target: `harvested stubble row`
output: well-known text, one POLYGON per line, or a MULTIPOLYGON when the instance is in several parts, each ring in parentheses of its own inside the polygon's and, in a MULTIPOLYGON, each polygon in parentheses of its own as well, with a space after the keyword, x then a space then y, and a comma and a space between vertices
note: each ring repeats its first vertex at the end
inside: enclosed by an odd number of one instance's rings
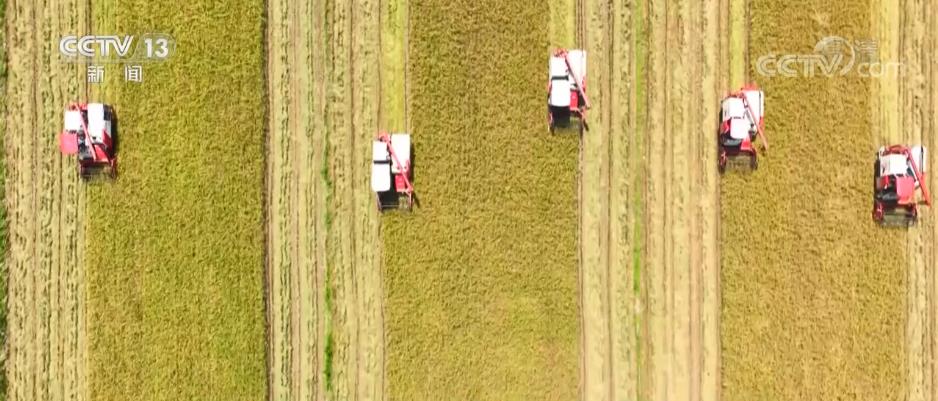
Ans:
MULTIPOLYGON (((722 284, 723 304, 722 327, 724 396, 726 400, 824 400, 844 398, 895 400, 903 394, 903 297, 904 258, 899 234, 877 228, 870 219, 873 152, 879 144, 872 142, 869 81, 854 74, 830 77, 762 77, 753 67, 752 74, 767 92, 767 132, 773 148, 760 162, 760 170, 750 176, 729 174, 722 182, 722 284)), ((870 4, 846 0, 822 2, 770 0, 752 3, 751 60, 767 54, 811 54, 817 41, 830 34, 858 40, 869 37, 870 4)))
POLYGON ((122 0, 113 7, 116 32, 135 33, 156 31, 170 33, 177 41, 176 53, 166 64, 144 66, 144 83, 115 85, 107 100, 114 104, 119 118, 119 177, 116 182, 88 187, 88 321, 90 349, 90 394, 92 400, 257 400, 265 397, 264 317, 262 279, 262 136, 264 131, 262 35, 263 2, 256 0, 225 2, 198 0, 166 4, 144 0, 122 0))
POLYGON ((410 1, 410 106, 415 148, 415 181, 420 205, 413 214, 383 217, 384 264, 386 269, 389 391, 391 400, 471 399, 476 400, 569 400, 577 397, 577 299, 575 191, 577 136, 547 135, 543 92, 548 46, 549 7, 545 4, 533 8, 526 0, 457 2, 444 0, 410 1))

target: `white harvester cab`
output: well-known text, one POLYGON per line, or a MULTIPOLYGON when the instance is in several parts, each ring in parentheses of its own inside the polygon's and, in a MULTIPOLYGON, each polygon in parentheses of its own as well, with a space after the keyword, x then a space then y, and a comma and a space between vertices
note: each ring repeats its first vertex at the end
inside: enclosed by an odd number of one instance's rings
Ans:
POLYGON ((566 61, 562 57, 552 56, 549 63, 551 86, 550 84, 549 105, 553 107, 570 107, 571 96, 570 94, 574 87, 567 71, 566 61))
POLYGON ((87 108, 88 118, 88 129, 93 143, 101 144, 105 141, 104 136, 105 132, 110 133, 112 132, 112 125, 111 116, 105 112, 105 105, 100 103, 90 103, 87 108))
POLYGON ((413 195, 411 160, 411 151, 412 147, 410 135, 405 133, 386 134, 382 133, 373 141, 372 152, 372 163, 371 186, 376 195, 379 210, 402 205, 400 195, 407 195, 406 207, 411 208, 413 201, 413 195))
POLYGON ((571 103, 572 97, 577 96, 578 83, 578 79, 585 79, 586 67, 586 52, 582 50, 569 50, 568 52, 552 55, 549 61, 549 68, 551 84, 550 86, 549 105, 553 107, 570 107, 571 103), (568 68, 568 61, 571 68, 568 68))
POLYGON ((373 191, 377 193, 385 192, 391 190, 391 166, 390 155, 387 149, 387 145, 381 141, 375 140, 373 143, 373 159, 371 179, 371 186, 373 191))
POLYGON ((92 158, 92 148, 85 143, 86 140, 83 133, 84 126, 82 111, 78 110, 66 110, 64 117, 64 125, 63 134, 60 140, 60 148, 64 154, 77 154, 78 160, 85 160, 92 158))
MULTIPOLYGON (((914 172, 905 154, 895 153, 888 153, 886 147, 881 147, 879 151, 879 163, 880 169, 879 176, 914 176, 914 172)), ((918 168, 920 173, 924 175, 927 171, 927 150, 922 146, 913 146, 909 148, 912 159, 918 168)), ((916 188, 920 184, 916 182, 916 188)))
POLYGON ((757 128, 763 119, 764 107, 764 94, 761 90, 753 89, 745 89, 732 96, 727 97, 723 100, 722 109, 722 118, 724 122, 729 124, 729 134, 732 139, 740 140, 751 139, 755 136, 757 128), (747 103, 752 114, 747 111, 747 103))

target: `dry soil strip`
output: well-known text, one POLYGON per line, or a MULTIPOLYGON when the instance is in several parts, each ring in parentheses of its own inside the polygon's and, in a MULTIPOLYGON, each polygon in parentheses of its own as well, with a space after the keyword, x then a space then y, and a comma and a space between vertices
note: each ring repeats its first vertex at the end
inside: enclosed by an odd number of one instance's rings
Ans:
POLYGON ((720 290, 720 277, 719 176, 715 168, 717 153, 712 141, 714 129, 718 124, 717 112, 718 104, 728 82, 726 60, 723 56, 724 38, 728 37, 727 26, 723 24, 722 16, 728 14, 729 3, 724 0, 708 0, 702 3, 701 14, 703 30, 699 43, 702 60, 698 63, 697 74, 701 80, 698 100, 697 117, 701 124, 693 137, 694 147, 691 157, 700 162, 691 165, 694 172, 693 192, 696 196, 696 213, 691 241, 692 251, 691 270, 696 273, 692 279, 694 314, 699 315, 699 321, 692 324, 694 338, 698 338, 699 344, 693 351, 692 374, 697 385, 699 399, 703 401, 719 401, 721 397, 720 357, 721 353, 720 328, 721 299, 720 290))
POLYGON ((645 199, 645 272, 644 276, 647 323, 643 361, 647 378, 643 380, 643 395, 652 400, 714 400, 719 398, 719 307, 718 179, 714 168, 716 155, 710 139, 716 126, 716 116, 723 70, 719 45, 722 34, 721 15, 727 15, 727 2, 656 2, 651 3, 650 15, 649 80, 647 90, 649 113, 646 132, 648 181, 645 199))
POLYGON ((319 42, 325 15, 320 1, 294 2, 275 0, 268 2, 267 64, 269 113, 267 171, 267 251, 269 394, 271 400, 324 400, 326 396, 321 378, 324 328, 323 297, 325 266, 325 183, 319 174, 324 156, 324 51, 319 42))
POLYGON ((614 390, 612 386, 612 357, 610 343, 608 304, 609 295, 608 260, 608 187, 608 152, 605 151, 609 141, 609 134, 602 110, 606 107, 609 94, 609 84, 607 66, 602 61, 608 58, 608 48, 604 47, 605 19, 603 13, 604 7, 593 1, 581 0, 576 2, 576 18, 578 34, 578 44, 587 50, 589 57, 588 61, 587 84, 593 107, 588 114, 590 129, 581 139, 579 155, 580 159, 579 196, 579 272, 581 327, 581 398, 585 401, 612 400, 614 390))
POLYGON ((332 181, 335 187, 334 218, 330 234, 330 252, 333 256, 331 265, 334 270, 336 350, 335 357, 335 395, 338 400, 378 400, 384 397, 384 358, 383 285, 381 280, 380 261, 376 256, 378 244, 378 215, 369 182, 370 147, 377 130, 377 115, 380 96, 378 73, 380 62, 379 2, 375 0, 337 3, 331 13, 334 18, 331 22, 333 46, 330 85, 336 85, 330 92, 336 96, 329 109, 333 130, 329 133, 332 181))
POLYGON ((580 276, 581 336, 581 397, 586 400, 635 399, 638 394, 639 376, 637 331, 635 327, 639 301, 635 294, 634 253, 637 242, 635 227, 637 215, 635 197, 641 162, 640 138, 636 135, 638 116, 636 81, 638 65, 635 56, 635 21, 644 22, 644 18, 642 6, 621 1, 605 2, 586 0, 577 2, 577 28, 579 44, 587 48, 590 56, 587 88, 592 88, 590 98, 593 106, 588 115, 591 129, 582 136, 580 160, 580 276))
MULTIPOLYGON (((936 91, 933 81, 935 77, 933 58, 938 52, 933 37, 935 33, 935 3, 927 1, 907 1, 899 8, 887 1, 876 1, 874 5, 873 29, 879 44, 881 62, 902 61, 901 75, 892 70, 873 81, 873 121, 878 133, 874 133, 874 143, 885 146, 893 143, 924 144, 933 152, 936 145, 934 118, 936 91)), ((907 238, 907 254, 909 262, 907 273, 906 325, 907 399, 911 401, 931 401, 936 399, 935 387, 938 382, 938 372, 934 366, 935 351, 938 346, 935 305, 938 288, 935 272, 936 267, 934 242, 938 235, 934 212, 929 211, 924 214, 919 227, 908 231, 907 238)), ((930 189, 937 183, 931 173, 927 178, 930 189)))
MULTIPOLYGON (((930 377, 923 380, 930 386, 925 388, 927 396, 923 401, 934 401, 938 400, 938 353, 938 254, 935 242, 938 238, 938 216, 934 210, 929 210, 928 215, 928 224, 924 226, 926 241, 924 242, 926 251, 927 311, 928 336, 926 337, 924 346, 927 352, 923 357, 924 361, 929 361, 930 377)), ((929 0, 924 11, 927 15, 926 22, 926 36, 928 40, 925 50, 924 60, 932 62, 926 76, 928 102, 925 111, 927 124, 923 139, 931 154, 929 164, 930 173, 927 178, 929 189, 933 190, 938 187, 938 180, 934 171, 936 159, 934 155, 938 147, 938 135, 935 117, 938 113, 938 87, 935 83, 938 78, 938 68, 935 68, 934 61, 938 54, 938 41, 935 37, 938 33, 938 4, 929 0)))
POLYGON ((580 248, 580 299, 582 319, 581 336, 582 382, 583 400, 613 400, 615 390, 612 385, 613 360, 610 347, 611 343, 609 305, 610 280, 608 276, 609 222, 608 191, 609 162, 608 158, 609 130, 604 111, 608 106, 610 85, 607 59, 609 50, 605 41, 608 7, 592 1, 584 1, 577 4, 577 27, 585 25, 586 37, 580 38, 589 55, 587 78, 593 107, 588 114, 590 129, 582 138, 580 153, 580 232, 578 236, 580 248))
POLYGON ((71 160, 61 157, 55 149, 63 106, 69 101, 80 100, 84 91, 83 72, 77 66, 58 63, 52 47, 61 34, 87 32, 87 2, 63 1, 42 5, 27 1, 9 1, 7 5, 8 70, 7 109, 14 112, 7 114, 6 160, 8 171, 7 192, 10 250, 7 262, 9 273, 9 297, 7 354, 8 396, 10 400, 65 400, 86 399, 84 352, 81 251, 83 205, 81 189, 71 160))
POLYGON ((607 277, 609 281, 607 305, 610 355, 612 359, 611 374, 612 400, 637 398, 639 381, 637 316, 641 302, 636 291, 636 252, 641 246, 637 231, 640 215, 640 181, 642 174, 642 139, 639 134, 639 115, 647 111, 639 109, 637 84, 643 71, 637 61, 642 56, 636 44, 644 39, 640 30, 645 21, 645 6, 632 2, 618 0, 611 3, 608 11, 605 38, 609 50, 602 62, 608 69, 609 85, 608 106, 603 119, 609 130, 607 154, 609 162, 607 182, 608 194, 607 200, 609 225, 607 277))
MULTIPOLYGON (((928 239, 925 244, 928 253, 927 262, 928 300, 927 304, 929 337, 926 341, 926 347, 929 351, 925 360, 930 361, 931 379, 925 378, 931 386, 929 397, 925 401, 938 401, 938 361, 938 328, 938 254, 935 243, 938 239, 938 219, 933 209, 929 213, 930 226, 926 235, 928 239)), ((938 85, 934 84, 938 76, 938 70, 932 62, 927 76, 929 101, 927 111, 929 126, 925 134, 925 144, 931 153, 930 160, 931 165, 927 180, 929 189, 938 188, 938 179, 934 171, 935 165, 935 152, 938 148, 938 135, 935 131, 938 127, 935 121, 935 117, 938 113, 938 85)), ((928 27, 927 36, 929 40, 928 46, 925 51, 927 60, 934 60, 938 55, 938 42, 935 38, 938 33, 938 13, 932 5, 925 10, 928 14, 926 26, 928 27)))
POLYGON ((375 206, 374 196, 370 189, 371 141, 379 128, 377 119, 380 102, 380 84, 378 70, 380 66, 380 0, 360 0, 356 3, 360 14, 355 18, 357 33, 355 44, 360 47, 356 52, 357 58, 352 61, 358 64, 354 69, 360 82, 356 87, 359 100, 355 122, 354 159, 355 167, 351 190, 357 192, 352 213, 356 220, 356 244, 360 251, 354 270, 357 292, 357 326, 359 341, 357 400, 374 401, 385 399, 385 377, 384 296, 380 251, 379 215, 375 206))
MULTIPOLYGON (((907 299, 908 312, 906 342, 908 369, 908 388, 910 401, 933 401, 935 389, 932 381, 933 359, 931 339, 935 334, 929 315, 929 308, 932 304, 929 288, 929 278, 934 272, 934 238, 934 213, 929 211, 922 225, 908 232, 907 246, 909 269, 907 299)), ((930 96, 932 83, 929 79, 934 63, 934 54, 929 51, 933 46, 934 26, 928 23, 934 12, 934 2, 926 0, 910 0, 903 2, 900 47, 905 62, 905 75, 901 81, 901 92, 903 127, 900 132, 905 136, 904 142, 911 144, 925 144, 928 136, 934 137, 931 112, 933 100, 930 96)))
MULTIPOLYGON (((884 76, 873 77, 873 126, 879 131, 874 133, 874 145, 888 145, 896 143, 922 144, 934 149, 933 114, 934 109, 933 58, 935 54, 934 33, 934 3, 929 1, 913 0, 902 2, 901 8, 887 1, 876 0, 874 4, 872 27, 879 44, 881 62, 886 63, 902 60, 901 76, 886 68, 884 76)), ((906 235, 908 264, 907 272, 905 348, 906 352, 907 399, 911 401, 930 401, 934 399, 934 363, 935 322, 933 313, 935 290, 934 282, 935 255, 934 251, 935 223, 934 213, 925 213, 919 227, 909 230, 906 235)))
POLYGON ((664 212, 667 196, 664 185, 666 165, 660 160, 667 150, 666 142, 669 135, 664 120, 667 99, 665 94, 669 84, 667 51, 669 42, 667 20, 667 3, 663 1, 649 2, 649 72, 647 90, 648 117, 645 130, 646 142, 647 177, 644 203, 645 207, 644 235, 645 243, 643 280, 645 313, 645 326, 643 338, 643 381, 642 398, 655 401, 669 398, 669 356, 671 349, 669 331, 665 326, 667 317, 666 303, 667 299, 666 282, 661 271, 665 263, 665 248, 663 231, 667 224, 664 212))
MULTIPOLYGON (((926 45, 926 32, 930 9, 925 9, 923 1, 909 1, 898 7, 888 1, 875 1, 872 25, 873 32, 879 44, 881 62, 901 60, 903 64, 902 75, 888 74, 873 79, 872 113, 874 126, 873 145, 888 145, 897 143, 929 145, 925 132, 931 132, 931 119, 923 114, 931 108, 930 61, 927 57, 934 47, 926 45)), ((905 349, 906 353, 907 397, 909 401, 929 401, 933 399, 931 351, 930 339, 934 329, 928 309, 933 301, 933 293, 929 278, 933 275, 934 261, 933 241, 934 229, 934 218, 927 214, 920 227, 907 231, 907 250, 908 264, 907 271, 905 349)))

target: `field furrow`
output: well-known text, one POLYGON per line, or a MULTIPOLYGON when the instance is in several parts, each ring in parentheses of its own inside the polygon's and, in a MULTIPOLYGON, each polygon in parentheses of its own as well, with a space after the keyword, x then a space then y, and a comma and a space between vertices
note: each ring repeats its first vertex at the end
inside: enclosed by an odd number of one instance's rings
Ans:
POLYGON ((7 42, 6 133, 5 139, 7 171, 6 196, 10 249, 6 263, 8 271, 8 328, 6 350, 7 397, 11 400, 67 400, 86 399, 84 326, 83 237, 83 195, 72 160, 60 156, 57 150, 57 134, 61 127, 62 110, 68 102, 84 100, 84 70, 77 65, 60 63, 54 45, 63 34, 87 31, 88 3, 73 1, 57 1, 45 4, 23 1, 8 1, 6 5, 7 42))
POLYGON ((266 183, 268 323, 269 392, 271 400, 326 400, 325 387, 322 380, 324 344, 324 294, 326 259, 325 254, 326 184, 321 174, 325 149, 325 60, 322 39, 322 28, 325 15, 322 1, 269 1, 268 6, 267 47, 267 64, 269 116, 266 183))

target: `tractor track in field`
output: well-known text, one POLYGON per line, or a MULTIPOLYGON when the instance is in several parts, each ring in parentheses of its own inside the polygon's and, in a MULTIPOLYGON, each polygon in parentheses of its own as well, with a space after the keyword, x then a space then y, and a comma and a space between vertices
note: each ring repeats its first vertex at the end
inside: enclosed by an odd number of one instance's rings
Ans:
MULTIPOLYGON (((925 305, 927 328, 924 346, 925 352, 923 359, 927 364, 923 381, 926 392, 930 397, 926 397, 923 401, 938 401, 938 364, 934 361, 938 360, 938 250, 935 243, 938 239, 938 219, 934 210, 928 212, 928 222, 924 227, 924 250, 926 265, 926 301, 925 305)), ((938 114, 938 85, 934 84, 938 76, 938 68, 931 62, 926 73, 927 90, 926 95, 928 99, 926 112, 927 118, 925 128, 922 132, 924 144, 930 151, 933 156, 938 149, 938 137, 935 133, 938 128, 934 117, 938 114)), ((938 12, 932 4, 924 10, 926 14, 926 31, 927 45, 923 59, 927 62, 932 61, 938 56, 938 27, 938 12)), ((930 176, 926 178, 929 190, 934 192, 938 185, 935 172, 935 157, 931 156, 930 176)))
MULTIPOLYGON (((934 401, 936 389, 934 366, 935 354, 934 343, 936 338, 935 317, 935 270, 938 266, 935 261, 935 252, 934 248, 936 220, 933 211, 927 211, 923 206, 924 216, 921 226, 909 231, 907 240, 909 268, 907 299, 908 314, 906 336, 909 368, 908 401, 934 401)), ((927 145, 934 152, 934 79, 935 19, 934 5, 931 1, 911 0, 903 3, 903 23, 900 44, 908 47, 900 51, 906 58, 906 77, 901 80, 904 128, 900 131, 906 136, 904 143, 927 145)), ((930 185, 936 181, 931 178, 930 185)))
POLYGON ((582 134, 579 154, 580 172, 578 188, 579 198, 580 301, 581 319, 581 398, 585 400, 612 400, 637 398, 640 376, 637 319, 640 302, 635 291, 634 252, 641 247, 635 232, 641 212, 635 209, 641 166, 641 141, 629 133, 637 131, 638 115, 644 111, 639 109, 638 64, 635 34, 641 36, 640 27, 644 22, 644 7, 632 3, 579 0, 576 7, 578 44, 590 53, 588 86, 593 107, 588 115, 590 130, 582 134))
MULTIPOLYGON (((873 86, 872 109, 875 130, 873 134, 874 147, 898 143, 912 145, 923 144, 933 152, 936 146, 934 117, 937 94, 933 82, 937 74, 932 62, 938 51, 934 38, 936 13, 927 1, 912 0, 901 3, 898 8, 886 1, 874 1, 872 26, 874 35, 882 45, 881 62, 902 61, 902 75, 890 74, 875 79, 873 86)), ((938 235, 938 222, 933 211, 925 211, 918 227, 907 230, 905 241, 908 264, 906 274, 906 315, 905 324, 906 398, 910 401, 934 401, 938 377, 934 362, 938 347, 937 316, 935 310, 937 284, 935 272, 937 266, 934 242, 938 235)), ((936 181, 933 174, 926 178, 929 188, 935 188, 936 181)))
MULTIPOLYGON (((584 250, 582 234, 584 192, 583 187, 583 174, 584 158, 583 139, 582 134, 578 142, 577 161, 578 168, 577 175, 577 216, 578 225, 576 238, 577 246, 578 274, 577 280, 579 320, 579 351, 580 376, 578 385, 579 399, 584 401, 588 399, 587 392, 587 386, 592 370, 588 364, 586 356, 587 344, 587 334, 585 320, 587 319, 584 307, 585 290, 584 283, 583 250, 584 250)), ((573 0, 574 35, 575 47, 586 49, 586 25, 585 16, 583 11, 585 0, 573 0)), ((551 37, 551 46, 556 46, 560 38, 551 37)), ((552 2, 551 6, 556 7, 559 2, 552 2)), ((551 20, 551 25, 558 24, 556 20, 551 20)))
MULTIPOLYGON (((657 271, 664 262, 663 237, 654 234, 652 227, 667 227, 666 217, 653 205, 665 203, 667 196, 659 181, 664 179, 664 172, 660 165, 665 163, 650 163, 648 167, 648 178, 644 204, 648 205, 645 224, 646 251, 645 260, 646 269, 643 275, 647 310, 646 333, 643 339, 643 354, 646 358, 643 369, 647 369, 643 398, 656 401, 669 398, 667 391, 670 386, 667 367, 668 361, 659 355, 669 352, 670 346, 667 340, 669 330, 665 329, 656 314, 666 315, 667 311, 661 304, 667 300, 667 293, 656 285, 664 282, 657 271), (658 340, 665 344, 656 344, 658 340)), ((657 49, 665 55, 650 50, 650 71, 648 93, 649 118, 645 133, 648 137, 646 158, 650 160, 659 155, 664 155, 667 147, 662 139, 670 136, 665 124, 661 119, 660 113, 667 105, 667 94, 658 93, 657 88, 670 88, 668 72, 670 60, 667 56, 670 42, 668 36, 670 27, 667 23, 667 6, 651 2, 650 18, 651 40, 650 49, 657 49)))
MULTIPOLYGON (((720 270, 721 263, 720 248, 720 178, 714 167, 717 162, 717 153, 711 138, 719 122, 716 115, 719 108, 719 100, 729 81, 727 61, 723 56, 726 44, 724 39, 729 37, 726 22, 722 17, 729 14, 729 3, 724 0, 707 0, 701 8, 703 24, 706 28, 699 41, 703 56, 698 72, 702 79, 700 97, 704 103, 698 105, 698 117, 702 123, 696 138, 696 154, 701 155, 700 162, 693 168, 696 186, 707 190, 697 198, 697 209, 695 233, 699 235, 701 247, 696 248, 699 264, 692 261, 691 269, 696 272, 699 265, 699 275, 692 283, 695 292, 691 296, 696 303, 694 310, 700 321, 692 326, 699 329, 695 336, 700 342, 693 355, 699 365, 693 367, 699 381, 696 388, 702 401, 717 401, 722 400, 720 320, 721 309, 720 270)), ((744 51, 747 61, 749 51, 744 51)))
POLYGON ((718 400, 720 396, 719 318, 720 314, 718 208, 719 184, 715 166, 716 150, 709 138, 717 125, 716 116, 724 73, 720 41, 724 34, 723 16, 727 15, 727 2, 715 0, 706 2, 652 2, 648 26, 651 30, 648 95, 648 117, 645 136, 648 175, 644 202, 646 214, 643 225, 645 241, 643 283, 646 308, 643 315, 646 323, 642 345, 643 397, 652 400, 718 400))
POLYGON ((324 400, 328 398, 322 378, 325 316, 323 305, 323 296, 326 255, 325 251, 326 185, 319 173, 323 162, 325 148, 322 121, 325 115, 324 51, 314 41, 318 39, 324 16, 321 2, 291 2, 275 0, 268 2, 267 45, 268 106, 269 116, 266 186, 268 341, 268 397, 272 400, 324 400))
POLYGON ((82 24, 88 11, 85 3, 74 0, 57 2, 44 6, 30 2, 8 1, 6 21, 8 66, 6 106, 7 136, 6 141, 8 230, 11 249, 6 256, 8 272, 8 334, 6 348, 6 372, 8 380, 7 399, 42 399, 47 400, 86 399, 83 285, 82 272, 83 206, 82 191, 71 160, 60 156, 55 150, 63 106, 83 92, 83 71, 75 65, 59 63, 49 46, 61 33, 88 31, 82 24))
POLYGON ((335 186, 334 218, 330 234, 332 248, 335 291, 335 395, 338 399, 361 400, 375 400, 384 398, 383 290, 378 252, 378 216, 373 197, 366 193, 368 186, 367 169, 372 139, 378 128, 377 114, 379 110, 380 82, 378 78, 380 29, 380 3, 376 0, 339 4, 333 13, 333 72, 335 78, 329 82, 337 88, 333 93, 338 95, 330 111, 335 129, 329 135, 332 158, 331 179, 335 186))
POLYGON ((613 295, 617 281, 613 276, 613 265, 619 266, 613 255, 613 248, 620 245, 613 240, 614 223, 613 201, 615 189, 613 179, 615 171, 613 154, 617 144, 612 140, 613 132, 616 128, 613 117, 619 108, 619 103, 624 100, 628 106, 628 99, 617 99, 618 93, 614 93, 616 83, 614 66, 616 59, 615 39, 617 35, 614 14, 617 9, 614 5, 603 10, 606 14, 601 16, 604 29, 602 42, 608 50, 604 58, 606 70, 603 75, 605 80, 603 87, 607 89, 602 94, 602 100, 605 101, 604 115, 601 117, 607 127, 600 138, 604 145, 605 151, 600 168, 601 179, 606 189, 601 205, 604 214, 603 219, 605 223, 604 236, 605 246, 604 250, 605 268, 604 306, 607 354, 606 361, 608 368, 608 400, 616 400, 617 389, 616 384, 616 378, 618 362, 614 354, 616 349, 614 342, 617 335, 615 328, 615 317, 613 313, 613 295))
POLYGON ((587 51, 588 57, 587 77, 588 85, 593 107, 587 115, 591 130, 581 133, 578 154, 580 170, 578 179, 579 203, 579 275, 581 322, 581 400, 612 400, 614 391, 612 377, 612 350, 610 344, 609 322, 610 318, 608 304, 611 285, 608 275, 608 233, 609 212, 608 207, 608 152, 603 152, 608 145, 608 133, 604 125, 608 114, 600 113, 606 108, 609 89, 608 73, 601 60, 610 59, 611 50, 607 47, 595 52, 590 43, 604 44, 604 40, 591 41, 590 34, 603 35, 608 29, 605 22, 596 20, 603 7, 597 2, 585 0, 575 0, 576 44, 587 51), (595 9, 597 15, 589 14, 595 9), (592 188, 602 188, 599 192, 592 188))

